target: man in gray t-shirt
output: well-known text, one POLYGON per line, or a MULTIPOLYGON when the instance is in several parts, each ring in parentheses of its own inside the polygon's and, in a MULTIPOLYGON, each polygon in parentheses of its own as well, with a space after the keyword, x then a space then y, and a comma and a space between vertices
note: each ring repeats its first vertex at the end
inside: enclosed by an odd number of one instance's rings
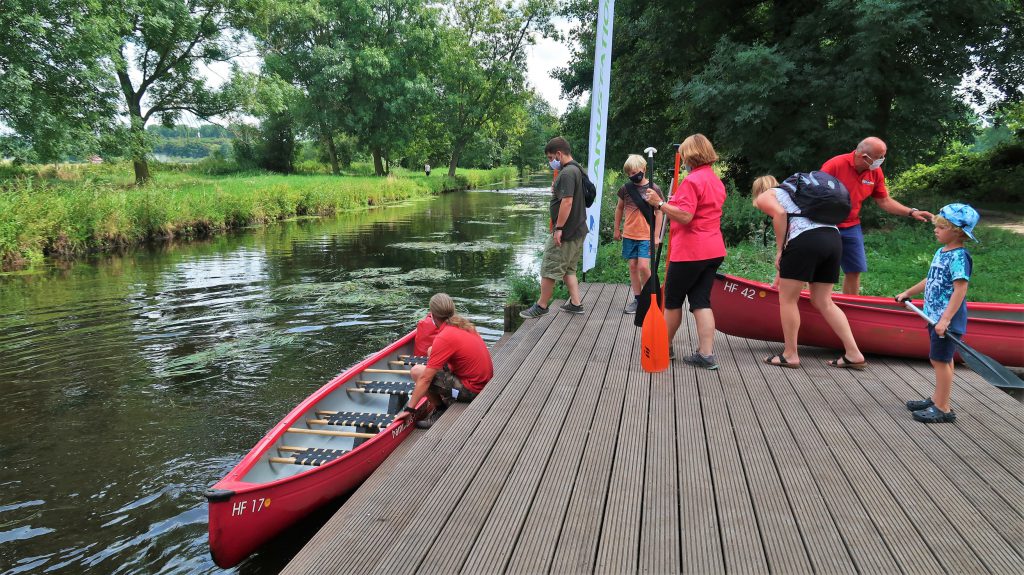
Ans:
POLYGON ((559 172, 552 186, 552 198, 550 204, 551 234, 545 246, 541 267, 540 297, 534 305, 519 314, 524 318, 534 318, 546 314, 548 310, 547 306, 552 296, 555 283, 560 279, 565 283, 570 295, 569 301, 562 305, 562 310, 580 315, 584 311, 580 298, 576 269, 582 256, 583 244, 588 232, 582 168, 572 159, 570 146, 564 138, 556 137, 548 141, 545 152, 552 169, 559 172))

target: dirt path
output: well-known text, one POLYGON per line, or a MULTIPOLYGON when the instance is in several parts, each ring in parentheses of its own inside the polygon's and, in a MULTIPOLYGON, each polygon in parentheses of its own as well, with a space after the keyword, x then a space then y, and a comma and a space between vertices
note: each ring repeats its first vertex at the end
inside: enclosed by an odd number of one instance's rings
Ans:
POLYGON ((985 210, 980 210, 979 212, 982 218, 981 223, 987 226, 999 228, 1007 230, 1024 235, 1024 218, 1018 215, 1000 212, 985 210))

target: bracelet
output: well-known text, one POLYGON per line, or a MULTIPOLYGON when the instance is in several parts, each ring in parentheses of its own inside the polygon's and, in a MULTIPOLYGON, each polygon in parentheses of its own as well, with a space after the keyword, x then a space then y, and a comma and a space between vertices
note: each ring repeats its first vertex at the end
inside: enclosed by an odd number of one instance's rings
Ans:
POLYGON ((405 411, 415 416, 418 414, 418 410, 414 407, 407 405, 404 409, 403 411, 405 411))
POLYGON ((564 226, 557 226, 553 229, 555 229, 555 231, 562 231, 564 230, 564 226))

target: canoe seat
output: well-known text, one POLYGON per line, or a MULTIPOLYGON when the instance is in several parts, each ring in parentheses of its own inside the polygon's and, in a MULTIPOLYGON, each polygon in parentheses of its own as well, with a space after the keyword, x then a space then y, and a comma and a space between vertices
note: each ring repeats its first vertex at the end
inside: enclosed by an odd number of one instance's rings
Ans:
MULTIPOLYGON (((342 450, 319 448, 307 448, 300 451, 295 451, 289 454, 289 458, 271 458, 272 461, 278 463, 288 463, 298 465, 319 466, 334 460, 348 453, 348 450, 342 450)), ((287 451, 294 451, 291 448, 287 451)))
POLYGON ((389 364, 396 365, 412 366, 413 365, 426 365, 428 358, 425 356, 399 356, 399 360, 395 360, 389 361, 389 364))
POLYGON ((374 413, 343 411, 339 412, 333 411, 317 411, 317 415, 323 417, 324 425, 348 426, 363 427, 375 429, 382 429, 391 423, 395 416, 384 413, 374 413))
POLYGON ((415 386, 415 382, 408 381, 404 382, 400 381, 361 381, 358 389, 364 393, 387 394, 406 396, 411 395, 415 386))

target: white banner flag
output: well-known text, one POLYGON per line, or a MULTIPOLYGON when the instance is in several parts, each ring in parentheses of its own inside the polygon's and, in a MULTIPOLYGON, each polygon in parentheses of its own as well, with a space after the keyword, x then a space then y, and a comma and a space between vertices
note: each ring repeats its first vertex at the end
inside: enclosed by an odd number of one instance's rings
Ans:
POLYGON ((584 243, 582 271, 585 272, 595 266, 599 239, 599 230, 604 174, 606 169, 605 146, 606 141, 611 62, 612 36, 614 9, 614 0, 600 0, 599 4, 596 34, 593 85, 591 97, 591 108, 588 162, 588 175, 597 188, 597 197, 593 205, 587 209, 587 223, 589 231, 584 243))

